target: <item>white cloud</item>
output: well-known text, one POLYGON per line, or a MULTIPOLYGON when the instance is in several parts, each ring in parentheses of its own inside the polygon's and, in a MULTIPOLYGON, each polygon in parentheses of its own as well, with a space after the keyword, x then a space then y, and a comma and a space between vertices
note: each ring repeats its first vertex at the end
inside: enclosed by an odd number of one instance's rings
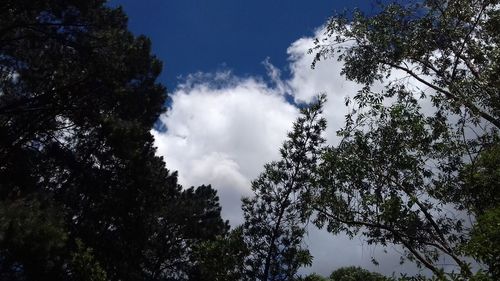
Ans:
POLYGON ((201 74, 189 77, 172 95, 172 108, 160 118, 167 128, 166 132, 153 131, 160 156, 164 156, 168 167, 179 172, 180 183, 187 186, 211 183, 218 190, 223 206, 223 217, 230 219, 233 224, 241 222, 240 200, 242 195, 250 195, 250 181, 258 176, 264 164, 279 157, 279 148, 298 113, 298 109, 286 102, 282 92, 267 86, 264 82, 254 78, 239 79, 226 72, 213 75, 201 74))
MULTIPOLYGON (((296 40, 286 51, 289 57, 290 65, 291 77, 287 84, 296 102, 310 102, 312 98, 321 93, 326 93, 328 100, 324 107, 324 115, 328 122, 328 128, 326 132, 327 141, 333 145, 338 139, 335 132, 342 127, 344 122, 344 118, 349 109, 345 106, 345 97, 352 96, 362 87, 351 81, 347 81, 344 77, 340 75, 342 64, 335 59, 326 60, 322 61, 316 65, 315 69, 310 68, 314 57, 312 54, 308 54, 308 50, 314 46, 313 37, 309 37, 296 40)), ((318 29, 315 34, 314 37, 320 37, 323 33, 323 29, 318 29)))
MULTIPOLYGON (((172 107, 160 118, 168 130, 164 132, 153 131, 159 155, 164 156, 168 169, 178 170, 180 183, 185 186, 211 184, 218 190, 223 208, 223 217, 230 220, 233 226, 242 222, 240 197, 251 195, 250 183, 262 170, 265 163, 279 158, 279 149, 298 114, 298 109, 287 101, 285 93, 291 94, 296 103, 308 102, 319 93, 327 93, 328 100, 323 111, 328 122, 326 137, 331 144, 337 141, 335 131, 342 126, 347 109, 344 104, 345 97, 354 95, 360 86, 348 81, 340 75, 341 64, 335 60, 327 60, 317 65, 316 69, 311 70, 312 56, 307 54, 307 50, 313 46, 313 38, 301 38, 288 47, 290 78, 286 80, 280 79, 280 70, 273 66, 267 58, 263 63, 268 72, 272 86, 257 77, 238 78, 228 71, 211 74, 198 73, 190 76, 172 93, 172 107)), ((398 266, 399 254, 384 254, 382 248, 375 248, 362 243, 358 240, 350 240, 344 236, 335 236, 311 227, 307 243, 315 259, 312 267, 302 272, 315 272, 326 275, 339 266, 357 265, 388 274, 402 269, 398 266), (374 267, 370 260, 374 256, 379 259, 380 267, 374 267)))

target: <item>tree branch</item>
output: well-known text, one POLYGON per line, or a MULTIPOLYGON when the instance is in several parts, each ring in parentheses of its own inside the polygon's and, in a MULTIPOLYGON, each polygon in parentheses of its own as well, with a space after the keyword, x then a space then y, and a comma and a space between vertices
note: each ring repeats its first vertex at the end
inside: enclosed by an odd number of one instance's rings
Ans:
POLYGON ((404 247, 408 249, 415 257, 437 276, 442 276, 442 271, 435 267, 432 263, 425 255, 420 253, 406 241, 403 238, 397 231, 388 226, 377 223, 372 223, 363 221, 347 220, 341 218, 333 215, 324 210, 314 206, 313 208, 317 211, 335 221, 340 222, 347 225, 354 225, 367 227, 372 228, 382 229, 388 231, 394 235, 404 247))
POLYGON ((405 72, 421 83, 445 95, 445 97, 466 107, 470 110, 475 114, 490 122, 495 126, 500 129, 500 121, 487 113, 481 110, 475 105, 465 100, 455 96, 455 95, 448 91, 433 84, 426 81, 422 78, 418 74, 407 68, 394 63, 382 60, 379 60, 379 63, 385 65, 389 66, 393 68, 401 70, 405 72))

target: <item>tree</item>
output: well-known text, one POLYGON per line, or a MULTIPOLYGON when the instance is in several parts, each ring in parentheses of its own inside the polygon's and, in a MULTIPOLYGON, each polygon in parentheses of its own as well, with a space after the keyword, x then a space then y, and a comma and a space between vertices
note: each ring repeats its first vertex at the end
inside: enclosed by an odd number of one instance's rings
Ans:
POLYGON ((334 271, 330 274, 329 279, 333 281, 387 281, 392 280, 378 273, 368 271, 359 267, 349 266, 351 267, 343 267, 338 269, 334 271))
POLYGON ((473 202, 488 202, 489 206, 499 206, 495 174, 482 185, 470 185, 463 179, 468 169, 474 170, 482 152, 498 143, 499 116, 500 108, 498 76, 499 66, 499 16, 498 1, 461 1, 429 0, 403 4, 394 3, 383 7, 379 14, 367 17, 357 10, 350 19, 343 15, 332 18, 327 25, 326 38, 316 40, 316 58, 313 65, 325 58, 336 57, 344 63, 342 73, 348 78, 366 86, 354 97, 355 110, 346 116, 346 126, 337 132, 343 138, 339 145, 331 147, 324 153, 321 166, 322 187, 314 207, 318 213, 316 224, 334 233, 342 231, 352 235, 362 232, 369 243, 402 245, 406 252, 403 256, 429 269, 440 279, 455 278, 458 272, 462 278, 472 278, 473 273, 462 247, 470 238, 471 224, 467 218, 474 219, 482 208, 473 202), (443 256, 457 265, 458 270, 447 271, 440 265, 443 256), (409 79, 390 80, 395 71, 406 74, 409 79), (386 87, 381 91, 375 91, 373 86, 378 80, 386 87))
POLYGON ((210 185, 184 190, 177 183, 177 174, 166 169, 163 159, 156 156, 150 129, 163 111, 167 96, 163 85, 155 82, 161 70, 161 62, 150 54, 151 42, 144 36, 134 37, 127 29, 127 20, 121 9, 108 7, 105 0, 21 1, 6 0, 0 3, 0 208, 2 215, 0 226, 0 276, 13 280, 53 280, 82 279, 135 280, 184 279, 194 264, 192 250, 201 241, 213 239, 227 231, 227 223, 221 219, 218 198, 210 185), (20 206, 15 212, 11 206, 20 206))
POLYGON ((243 209, 245 221, 243 228, 243 234, 249 253, 246 262, 249 270, 247 276, 250 280, 295 280, 297 270, 303 265, 310 264, 311 258, 307 250, 302 247, 302 239, 305 232, 305 224, 309 218, 310 212, 307 205, 314 190, 315 173, 317 158, 321 150, 321 145, 324 141, 321 135, 326 126, 326 121, 320 116, 325 97, 319 97, 317 102, 303 109, 300 116, 293 126, 293 131, 288 134, 288 138, 281 149, 281 160, 267 164, 263 173, 252 183, 253 197, 243 199, 243 209))
POLYGON ((459 202, 471 209, 477 214, 477 219, 471 232, 471 238, 465 246, 465 252, 488 266, 488 270, 493 280, 500 278, 500 247, 498 246, 500 242, 500 206, 498 205, 500 193, 500 146, 498 142, 493 146, 482 151, 475 163, 467 165, 460 175, 462 180, 461 187, 454 194, 454 200, 459 202), (474 196, 468 196, 468 194, 477 194, 474 196))
POLYGON ((4 280, 23 280, 24 278, 35 280, 39 277, 34 274, 42 272, 46 275, 55 275, 58 269, 57 266, 64 257, 64 247, 68 238, 63 225, 62 219, 58 214, 57 210, 52 206, 42 206, 38 200, 25 198, 24 200, 17 200, 14 202, 9 202, 1 201, 0 206, 0 254, 1 258, 0 269, 0 278, 4 280), (32 269, 30 271, 24 272, 26 268, 32 269), (9 270, 12 268, 17 268, 17 270, 9 270), (19 261, 25 261, 23 264, 19 261))
POLYGON ((330 281, 330 279, 314 273, 309 275, 308 275, 301 279, 301 280, 306 281, 330 281))
POLYGON ((205 241, 197 245, 195 252, 197 264, 195 269, 190 276, 190 280, 217 281, 222 281, 245 280, 247 273, 245 269, 245 259, 249 253, 243 237, 243 229, 240 225, 226 235, 217 237, 217 239, 205 241))
POLYGON ((321 276, 317 274, 310 274, 301 280, 308 281, 389 281, 394 279, 389 278, 382 275, 378 273, 372 272, 362 268, 353 266, 347 267, 342 267, 332 272, 328 278, 321 276))
POLYGON ((211 187, 202 185, 196 189, 192 187, 184 190, 166 204, 154 218, 158 223, 151 222, 148 227, 152 228, 152 233, 148 238, 145 266, 147 273, 144 280, 199 280, 200 263, 204 262, 205 255, 200 255, 200 250, 204 245, 216 243, 220 237, 225 237, 229 229, 228 222, 222 220, 220 214, 221 210, 216 193, 211 187))
POLYGON ((500 275, 500 262, 499 258, 500 252, 500 248, 498 244, 500 240, 500 233, 499 229, 500 221, 500 210, 498 207, 488 211, 479 217, 472 231, 470 242, 469 240, 464 251, 488 266, 488 272, 492 278, 491 280, 497 280, 500 275))
POLYGON ((453 202, 457 202, 461 208, 469 210, 477 216, 481 216, 490 210, 497 208, 500 201, 500 139, 497 137, 492 140, 492 144, 485 147, 478 155, 474 162, 465 165, 459 174, 459 182, 448 194, 448 201, 453 202))
POLYGON ((464 107, 474 119, 482 118, 495 127, 500 128, 498 91, 499 55, 497 45, 500 39, 498 26, 500 19, 498 1, 485 0, 473 1, 426 0, 408 4, 395 3, 387 6, 377 15, 368 18, 359 11, 355 11, 350 21, 343 15, 333 17, 327 24, 326 38, 316 41, 316 54, 313 66, 322 59, 338 55, 338 59, 346 62, 342 71, 348 79, 370 86, 374 81, 383 79, 393 71, 398 70, 433 90, 432 100, 437 109, 459 112, 464 107))

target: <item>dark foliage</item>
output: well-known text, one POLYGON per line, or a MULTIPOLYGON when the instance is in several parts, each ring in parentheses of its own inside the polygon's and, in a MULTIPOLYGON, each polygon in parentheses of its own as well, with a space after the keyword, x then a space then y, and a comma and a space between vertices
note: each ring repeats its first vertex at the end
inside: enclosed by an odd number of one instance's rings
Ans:
POLYGON ((161 70, 161 64, 150 52, 151 41, 144 37, 134 37, 127 29, 127 20, 121 9, 108 8, 101 0, 31 1, 6 0, 0 3, 0 269, 1 279, 20 280, 140 280, 177 280, 186 277, 193 263, 190 249, 199 241, 211 239, 227 231, 227 223, 220 218, 220 207, 214 190, 209 185, 182 191, 175 173, 168 172, 162 159, 156 156, 150 129, 164 107, 166 96, 164 87, 155 81, 161 70))
POLYGON ((249 254, 246 260, 246 265, 248 269, 247 278, 262 281, 295 280, 298 269, 302 266, 311 264, 312 258, 309 254, 308 250, 303 247, 302 240, 305 233, 305 224, 309 219, 311 212, 309 205, 311 197, 315 192, 316 166, 324 140, 321 135, 326 127, 326 120, 321 117, 322 107, 326 97, 320 96, 318 101, 303 109, 300 116, 294 124, 293 131, 288 134, 288 138, 281 149, 281 160, 267 164, 263 173, 252 183, 253 197, 243 199, 243 209, 245 221, 243 228, 244 239, 248 247, 249 254))

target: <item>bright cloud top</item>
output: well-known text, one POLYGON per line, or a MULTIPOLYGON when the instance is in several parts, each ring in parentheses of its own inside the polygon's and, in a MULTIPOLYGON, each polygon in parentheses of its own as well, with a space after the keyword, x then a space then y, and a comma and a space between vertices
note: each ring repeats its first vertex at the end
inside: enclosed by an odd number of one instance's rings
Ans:
POLYGON ((281 79, 281 72, 266 59, 263 63, 268 72, 270 83, 258 77, 238 78, 228 71, 211 74, 197 73, 189 76, 172 94, 172 106, 159 120, 168 128, 166 132, 153 131, 160 156, 164 156, 168 167, 179 172, 180 183, 186 186, 199 185, 209 183, 218 189, 223 205, 223 215, 234 224, 241 222, 240 199, 242 195, 250 195, 250 183, 262 170, 265 163, 279 158, 279 149, 298 114, 299 110, 289 102, 291 98, 296 103, 307 103, 320 93, 328 93, 328 102, 325 106, 325 113, 329 126, 326 136, 331 141, 335 141, 335 131, 342 125, 347 109, 344 105, 344 98, 348 95, 356 92, 359 86, 340 77, 341 64, 334 60, 326 61, 313 70, 311 66, 313 56, 306 53, 313 45, 313 38, 301 38, 288 47, 290 78, 285 80, 281 79))
MULTIPOLYGON (((340 74, 341 64, 335 60, 327 60, 317 65, 316 69, 311 69, 313 56, 306 53, 313 45, 313 38, 301 38, 288 47, 290 78, 283 80, 280 76, 280 70, 275 67, 266 59, 262 64, 268 71, 270 83, 256 77, 238 78, 228 72, 220 72, 213 74, 198 73, 191 75, 171 94, 172 106, 160 119, 167 129, 165 132, 153 131, 159 155, 164 156, 168 168, 179 171, 179 182, 185 186, 196 186, 210 183, 217 189, 221 200, 223 217, 230 220, 232 225, 237 225, 242 222, 241 197, 251 195, 251 180, 257 177, 262 170, 265 163, 279 159, 279 149, 300 111, 289 101, 296 103, 310 102, 318 93, 327 93, 328 101, 324 109, 324 115, 328 123, 326 137, 329 143, 336 143, 336 131, 342 126, 347 109, 344 104, 345 97, 354 95, 360 87, 354 83, 347 81, 340 74)), ((311 229, 308 243, 315 260, 313 267, 307 270, 328 275, 336 266, 357 264, 370 269, 390 273, 397 269, 398 255, 388 256, 382 254, 382 249, 374 249, 362 245, 359 240, 350 241, 347 237, 333 237, 328 233, 311 229), (374 268, 370 261, 373 256, 385 260, 386 267, 374 268), (335 256, 341 251, 343 258, 336 261, 335 256)), ((316 36, 322 35, 318 31, 316 36)))
POLYGON ((172 108, 159 119, 168 129, 165 133, 154 132, 159 154, 165 157, 168 167, 178 171, 181 184, 188 186, 209 183, 218 189, 223 206, 223 215, 232 221, 241 222, 240 200, 242 195, 250 195, 250 181, 257 176, 266 162, 279 157, 279 148, 298 113, 298 109, 286 102, 282 91, 268 87, 264 82, 254 78, 239 79, 228 73, 219 73, 215 75, 199 74, 191 76, 172 95, 172 108))

